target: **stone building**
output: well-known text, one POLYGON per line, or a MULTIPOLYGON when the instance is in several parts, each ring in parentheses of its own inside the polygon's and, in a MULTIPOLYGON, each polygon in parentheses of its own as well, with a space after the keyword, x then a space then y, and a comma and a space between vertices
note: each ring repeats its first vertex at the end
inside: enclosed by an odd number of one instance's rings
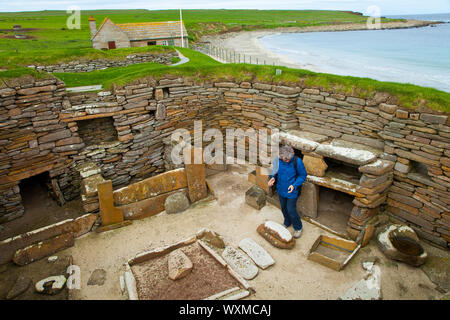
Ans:
POLYGON ((90 28, 93 48, 100 49, 111 49, 133 47, 143 47, 153 45, 164 45, 184 47, 188 47, 188 35, 183 23, 179 21, 151 22, 137 23, 116 24, 106 17, 97 30, 96 21, 92 16, 88 19, 90 28), (183 33, 181 36, 181 29, 183 33), (180 28, 180 23, 182 24, 180 28))

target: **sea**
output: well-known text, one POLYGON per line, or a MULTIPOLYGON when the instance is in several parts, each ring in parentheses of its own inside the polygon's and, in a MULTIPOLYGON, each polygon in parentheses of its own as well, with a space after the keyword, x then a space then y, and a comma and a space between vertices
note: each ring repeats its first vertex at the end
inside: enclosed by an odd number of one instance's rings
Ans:
POLYGON ((293 62, 311 70, 340 75, 372 78, 377 80, 416 84, 422 86, 435 88, 443 91, 450 92, 450 13, 442 14, 387 16, 389 18, 399 18, 447 22, 445 23, 427 27, 404 29, 325 32, 299 33, 284 33, 265 36, 259 39, 260 43, 267 49, 275 53, 286 57, 293 62))

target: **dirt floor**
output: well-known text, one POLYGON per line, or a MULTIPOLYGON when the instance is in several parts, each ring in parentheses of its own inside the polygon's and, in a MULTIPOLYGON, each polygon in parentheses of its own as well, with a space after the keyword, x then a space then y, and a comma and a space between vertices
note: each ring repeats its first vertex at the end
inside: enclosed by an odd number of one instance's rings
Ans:
POLYGON ((14 299, 17 300, 68 300, 68 290, 66 286, 58 293, 54 295, 40 294, 35 291, 35 284, 39 281, 48 277, 63 275, 67 277, 67 269, 70 264, 69 261, 69 256, 63 253, 57 253, 58 259, 53 262, 49 262, 48 259, 42 259, 40 260, 25 266, 18 266, 12 263, 6 265, 0 266, 0 300, 5 299, 19 277, 25 277, 26 279, 30 279, 30 285, 26 291, 14 299))
MULTIPOLYGON (((75 246, 63 252, 73 256, 74 264, 81 267, 81 290, 72 290, 71 299, 127 299, 126 293, 122 294, 119 279, 125 269, 124 265, 128 259, 143 251, 175 243, 192 235, 202 228, 208 228, 221 234, 226 242, 236 247, 243 238, 250 237, 268 251, 276 262, 272 267, 260 271, 257 277, 249 281, 256 291, 249 299, 337 299, 366 275, 361 265, 361 259, 369 257, 378 257, 381 270, 381 290, 384 299, 440 299, 445 292, 436 289, 436 285, 430 280, 422 269, 411 267, 405 264, 387 259, 378 248, 373 240, 354 257, 343 271, 338 272, 307 259, 308 251, 318 236, 327 232, 305 221, 304 232, 292 250, 286 250, 273 247, 256 232, 256 227, 267 219, 282 223, 282 214, 277 208, 269 204, 259 211, 245 204, 244 193, 251 185, 247 180, 247 173, 255 169, 247 166, 229 166, 228 171, 209 176, 208 180, 218 199, 196 203, 183 213, 175 214, 161 214, 141 220, 133 221, 132 225, 102 233, 90 233, 76 240, 75 246), (87 286, 87 282, 93 271, 100 268, 106 270, 106 282, 102 285, 87 286)), ((444 256, 447 264, 450 252, 422 243, 431 256, 444 256)))
POLYGON ((315 220, 320 223, 342 234, 346 235, 347 223, 353 208, 353 202, 354 197, 350 195, 330 189, 324 187, 320 187, 319 196, 318 214, 315 220))
POLYGON ((42 180, 30 178, 24 185, 21 185, 21 193, 23 200, 22 202, 25 208, 25 212, 21 217, 1 225, 0 236, 0 241, 17 235, 43 227, 49 225, 68 219, 76 218, 84 214, 82 206, 81 199, 77 199, 66 203, 63 207, 59 206, 55 200, 50 196, 47 188, 42 180))
POLYGON ((175 281, 168 278, 168 254, 163 256, 140 263, 131 267, 136 279, 137 292, 141 300, 185 300, 189 299, 198 300, 206 298, 225 290, 240 286, 239 282, 232 277, 226 270, 197 243, 180 248, 189 258, 192 262, 194 267, 188 275, 175 281))

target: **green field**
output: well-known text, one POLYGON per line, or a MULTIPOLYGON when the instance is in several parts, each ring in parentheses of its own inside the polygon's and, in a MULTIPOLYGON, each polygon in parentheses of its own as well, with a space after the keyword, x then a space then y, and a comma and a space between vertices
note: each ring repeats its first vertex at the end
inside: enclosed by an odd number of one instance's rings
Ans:
MULTIPOLYGON (((15 39, 7 38, 15 35, 13 31, 0 31, 0 59, 8 54, 28 55, 37 50, 51 51, 62 49, 79 49, 91 47, 89 26, 87 19, 91 15, 97 19, 97 28, 105 17, 110 17, 114 23, 124 23, 158 21, 179 20, 179 10, 160 10, 156 11, 142 10, 95 10, 95 11, 81 11, 81 29, 68 30, 66 23, 69 16, 65 11, 52 11, 5 13, 0 13, 0 30, 10 30, 15 25, 20 25, 24 28, 34 28, 39 30, 26 32, 32 39, 15 39)), ((367 18, 360 15, 345 12, 333 11, 309 10, 305 11, 245 10, 183 10, 183 19, 189 35, 190 41, 196 41, 201 35, 231 31, 294 26, 301 27, 316 25, 348 23, 365 23, 367 18)))
MULTIPOLYGON (((85 73, 64 73, 55 75, 66 83, 67 87, 102 84, 106 89, 115 84, 124 84, 138 78, 149 77, 161 77, 167 74, 191 77, 196 80, 207 79, 227 79, 268 81, 276 83, 299 82, 311 87, 323 88, 330 91, 344 93, 362 97, 372 97, 376 91, 387 92, 396 97, 398 104, 410 108, 427 107, 437 110, 450 111, 450 94, 435 89, 389 82, 381 82, 366 78, 346 77, 281 67, 243 64, 222 64, 205 55, 189 49, 177 48, 186 56, 190 58, 190 62, 174 67, 151 63, 140 64, 85 73), (283 69, 283 73, 279 76, 275 75, 275 68, 283 69)), ((177 10, 154 11, 142 10, 100 10, 82 12, 82 26, 80 30, 68 30, 65 25, 68 14, 64 11, 52 11, 16 13, 0 13, 0 29, 9 29, 16 24, 20 24, 24 28, 39 28, 29 33, 34 39, 24 40, 4 38, 14 33, 0 30, 0 67, 7 67, 9 71, 0 72, 0 78, 16 77, 26 73, 40 77, 46 76, 30 69, 19 67, 34 64, 50 64, 82 58, 99 58, 120 59, 130 53, 151 50, 155 52, 173 49, 169 47, 158 47, 132 48, 104 51, 91 49, 87 19, 92 14, 97 20, 97 26, 107 16, 117 23, 175 20, 179 18, 177 10)), ((347 12, 327 11, 288 11, 228 10, 184 10, 183 17, 192 42, 202 35, 230 31, 295 26, 300 27, 315 25, 346 23, 365 23, 366 17, 347 12)))
POLYGON ((181 53, 190 59, 188 63, 173 67, 152 63, 142 64, 96 71, 87 73, 60 73, 55 75, 66 83, 67 87, 102 84, 106 88, 110 88, 113 84, 123 85, 136 79, 148 77, 160 78, 166 75, 176 75, 190 77, 197 81, 201 81, 205 79, 216 80, 223 80, 252 81, 256 80, 277 83, 303 83, 310 87, 322 88, 333 92, 347 94, 364 98, 372 98, 375 92, 387 92, 396 97, 396 103, 409 108, 425 107, 448 112, 450 111, 450 93, 431 88, 427 88, 414 85, 389 82, 382 82, 367 78, 348 77, 322 73, 317 73, 305 70, 282 67, 245 64, 222 64, 203 54, 196 51, 184 48, 177 48, 181 53), (276 69, 281 69, 283 74, 276 76, 276 69))

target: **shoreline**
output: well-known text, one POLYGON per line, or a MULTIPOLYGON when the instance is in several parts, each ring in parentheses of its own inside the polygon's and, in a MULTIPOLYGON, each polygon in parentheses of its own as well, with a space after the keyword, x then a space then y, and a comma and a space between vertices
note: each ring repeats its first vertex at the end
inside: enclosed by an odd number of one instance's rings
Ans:
MULTIPOLYGON (((243 62, 243 55, 247 57, 246 63, 250 62, 248 56, 252 57, 252 64, 257 58, 259 64, 276 65, 299 69, 304 69, 316 72, 326 72, 325 70, 316 65, 295 62, 285 55, 276 53, 264 47, 259 40, 260 38, 271 35, 287 33, 333 32, 352 31, 373 31, 367 28, 366 24, 339 24, 337 25, 328 25, 305 27, 295 27, 268 29, 262 29, 251 31, 243 31, 233 32, 216 35, 205 36, 201 38, 199 43, 205 44, 208 43, 216 47, 221 47, 233 51, 241 57, 241 62, 243 62)), ((405 22, 390 22, 381 24, 381 29, 376 30, 401 29, 405 29, 425 27, 432 25, 440 24, 445 22, 416 20, 408 20, 405 22)), ((221 62, 223 61, 214 56, 210 56, 214 59, 221 62)))

